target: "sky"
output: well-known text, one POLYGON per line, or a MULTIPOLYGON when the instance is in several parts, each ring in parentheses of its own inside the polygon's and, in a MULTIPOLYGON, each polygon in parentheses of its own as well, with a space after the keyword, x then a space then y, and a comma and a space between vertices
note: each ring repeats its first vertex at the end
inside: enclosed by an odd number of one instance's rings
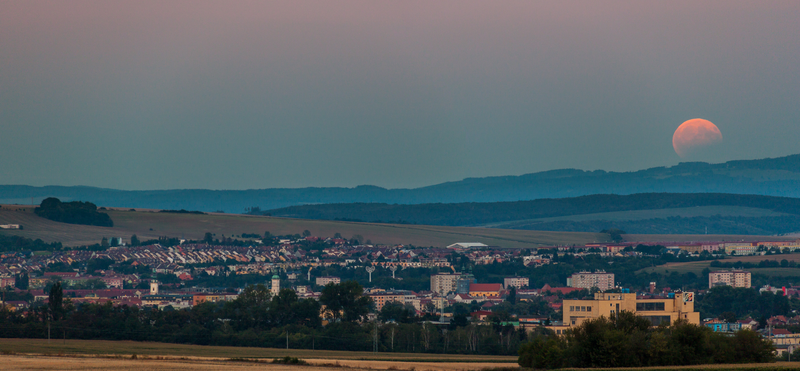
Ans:
POLYGON ((672 148, 672 134, 683 121, 699 117, 715 123, 722 132, 724 142, 698 160, 712 162, 799 154, 800 118, 800 3, 796 1, 427 1, 143 1, 0 1, 0 184, 81 185, 133 190, 190 188, 233 189, 375 185, 390 188, 418 187, 471 177, 515 175, 562 168, 620 171, 675 165, 683 161, 672 148))

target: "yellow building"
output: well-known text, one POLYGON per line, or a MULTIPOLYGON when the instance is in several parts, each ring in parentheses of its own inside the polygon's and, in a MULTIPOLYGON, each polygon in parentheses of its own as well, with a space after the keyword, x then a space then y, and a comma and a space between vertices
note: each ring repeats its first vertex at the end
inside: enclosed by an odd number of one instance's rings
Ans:
POLYGON ((632 312, 649 320, 655 327, 665 322, 670 325, 679 319, 685 320, 692 324, 700 325, 699 313, 694 311, 694 293, 686 292, 684 293, 675 293, 673 298, 637 298, 636 293, 596 293, 593 300, 563 300, 563 324, 570 326, 577 326, 589 319, 595 319, 602 316, 609 318, 614 314, 624 311, 632 312))

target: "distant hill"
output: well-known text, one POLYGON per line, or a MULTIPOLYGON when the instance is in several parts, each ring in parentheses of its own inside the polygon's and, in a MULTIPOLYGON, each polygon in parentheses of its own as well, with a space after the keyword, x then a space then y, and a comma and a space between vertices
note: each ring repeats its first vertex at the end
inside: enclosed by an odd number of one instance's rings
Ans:
POLYGON ((20 185, 0 185, 0 203, 31 204, 31 197, 36 204, 46 197, 56 197, 65 201, 89 201, 101 206, 186 210, 241 212, 250 207, 258 207, 263 210, 310 204, 353 203, 417 204, 432 203, 497 202, 572 197, 596 194, 615 194, 622 195, 658 192, 683 193, 714 193, 747 194, 792 197, 800 197, 800 154, 785 157, 755 160, 733 161, 720 164, 684 163, 671 167, 659 167, 631 172, 584 171, 572 169, 556 170, 516 176, 472 178, 413 189, 389 189, 373 186, 313 188, 244 190, 239 191, 190 189, 181 190, 127 191, 89 187, 66 187, 58 186, 36 187, 20 185))
POLYGON ((370 203, 334 204, 296 206, 264 211, 269 215, 295 218, 458 226, 477 226, 512 229, 587 232, 596 232, 604 229, 617 228, 634 234, 699 234, 704 233, 754 235, 784 234, 800 230, 800 198, 708 193, 648 193, 629 195, 595 195, 556 199, 545 199, 513 202, 395 205, 370 203))

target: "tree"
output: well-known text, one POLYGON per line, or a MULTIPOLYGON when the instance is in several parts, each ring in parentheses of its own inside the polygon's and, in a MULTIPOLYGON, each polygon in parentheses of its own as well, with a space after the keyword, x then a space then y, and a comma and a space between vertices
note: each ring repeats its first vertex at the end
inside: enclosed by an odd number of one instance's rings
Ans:
POLYGON ((619 242, 623 241, 623 239, 622 235, 627 233, 625 231, 615 228, 611 228, 609 229, 605 229, 600 232, 600 233, 604 233, 608 234, 610 239, 615 242, 619 242))
POLYGON ((205 242, 207 244, 211 244, 213 241, 213 234, 210 232, 206 232, 204 235, 203 242, 205 242))
POLYGON ((111 246, 110 245, 108 239, 105 237, 103 237, 100 244, 102 248, 106 249, 111 246))
POLYGON ((63 312, 63 290, 60 282, 56 282, 55 284, 51 286, 49 295, 48 300, 48 307, 52 320, 56 321, 60 319, 63 312))
POLYGON ((352 322, 363 319, 369 312, 372 306, 372 299, 363 295, 363 288, 355 281, 346 281, 339 284, 330 283, 324 287, 319 299, 320 303, 325 306, 326 312, 333 322, 339 321, 352 322))
POLYGON ((311 236, 311 232, 309 230, 305 230, 302 232, 302 236, 304 237, 308 237, 311 236))
POLYGON ((341 239, 343 238, 341 234, 342 233, 337 232, 335 233, 333 238, 337 239, 341 239))
POLYGON ((514 304, 516 303, 516 295, 517 297, 516 291, 516 287, 512 286, 506 299, 509 303, 514 304))
POLYGON ((136 234, 133 234, 130 239, 130 242, 131 246, 138 246, 140 243, 140 241, 136 234))

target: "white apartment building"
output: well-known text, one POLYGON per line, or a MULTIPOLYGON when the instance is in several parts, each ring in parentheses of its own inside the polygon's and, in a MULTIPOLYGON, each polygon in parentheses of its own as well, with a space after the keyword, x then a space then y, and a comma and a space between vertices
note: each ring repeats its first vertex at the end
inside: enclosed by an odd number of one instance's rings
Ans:
POLYGON ((751 272, 740 270, 733 270, 731 271, 714 271, 709 273, 709 288, 726 285, 736 287, 751 288, 751 272))
POLYGON ((329 276, 325 276, 321 277, 317 277, 315 281, 316 285, 321 286, 325 286, 330 283, 339 284, 341 283, 341 279, 339 277, 329 276))
POLYGON ((608 273, 599 270, 593 273, 585 271, 573 274, 572 276, 567 278, 567 286, 571 287, 589 289, 596 287, 602 291, 608 290, 615 287, 615 277, 613 273, 608 273))
POLYGON ((504 280, 504 288, 509 289, 510 287, 523 288, 529 288, 529 277, 505 277, 504 280))
POLYGON ((451 274, 447 273, 439 273, 441 274, 431 275, 431 291, 440 295, 445 295, 451 292, 455 292, 457 289, 457 283, 459 278, 461 278, 461 273, 455 273, 451 274))

